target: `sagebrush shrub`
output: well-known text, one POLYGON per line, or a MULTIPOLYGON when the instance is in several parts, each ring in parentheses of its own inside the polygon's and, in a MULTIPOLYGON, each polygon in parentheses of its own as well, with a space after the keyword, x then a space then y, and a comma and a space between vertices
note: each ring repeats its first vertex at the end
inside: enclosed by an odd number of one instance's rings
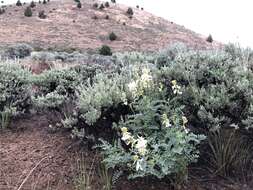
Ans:
POLYGON ((32 17, 33 13, 32 14, 32 10, 30 6, 26 8, 24 12, 24 15, 27 17, 32 17))
POLYGON ((111 41, 115 41, 117 39, 117 35, 113 32, 112 31, 109 35, 110 42, 111 41))
POLYGON ((134 14, 133 9, 130 7, 129 7, 126 13, 131 16, 134 14))
POLYGON ((16 6, 22 6, 22 4, 20 0, 19 0, 16 2, 16 6))
POLYGON ((30 81, 31 73, 27 70, 21 67, 22 66, 15 62, 0 62, 0 115, 1 125, 0 127, 7 127, 12 117, 20 115, 20 114, 28 112, 30 108, 31 104, 31 83, 30 81))
POLYGON ((111 48, 109 46, 105 45, 103 45, 99 50, 99 54, 107 56, 111 56, 112 54, 111 48))
POLYGON ((99 4, 98 6, 98 3, 94 3, 93 6, 93 8, 98 8, 99 4))
POLYGON ((102 11, 105 7, 103 3, 99 6, 100 11, 101 9, 102 11))
POLYGON ((36 7, 36 5, 34 1, 31 1, 30 6, 32 8, 36 7))
POLYGON ((46 15, 44 10, 40 11, 39 10, 38 17, 41 19, 46 19, 47 16, 46 15))
POLYGON ((210 34, 206 39, 207 42, 212 43, 213 41, 212 35, 210 34))
POLYGON ((30 45, 23 43, 18 44, 12 45, 8 47, 4 50, 4 54, 6 57, 14 59, 15 58, 23 58, 31 55, 31 53, 33 50, 33 49, 30 45))
POLYGON ((116 3, 116 0, 111 0, 112 3, 116 3))
POLYGON ((4 14, 5 13, 5 9, 4 8, 0 8, 0 15, 4 14))
POLYGON ((77 8, 81 9, 82 7, 82 6, 81 2, 78 2, 77 4, 77 8))
POLYGON ((108 7, 106 8, 110 7, 110 6, 109 2, 105 2, 105 7, 108 7))

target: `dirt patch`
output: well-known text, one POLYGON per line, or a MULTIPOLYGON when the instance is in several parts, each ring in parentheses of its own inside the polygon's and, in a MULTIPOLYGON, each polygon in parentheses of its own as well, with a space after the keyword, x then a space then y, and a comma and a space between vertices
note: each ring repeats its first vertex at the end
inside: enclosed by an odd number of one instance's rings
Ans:
MULTIPOLYGON (((46 115, 36 115, 14 121, 11 125, 11 130, 1 131, 0 136, 0 190, 17 190, 20 185, 26 180, 21 190, 74 190, 74 180, 77 175, 76 160, 80 159, 80 155, 84 155, 85 161, 87 165, 87 172, 92 169, 94 173, 91 190, 102 190, 104 185, 98 171, 101 159, 98 154, 82 147, 79 143, 70 138, 70 132, 59 130, 56 131, 49 128, 49 124, 55 123, 55 116, 51 114, 46 115), (25 180, 28 175, 30 176, 25 180), (33 172, 29 175, 32 170, 33 172)), ((197 172, 191 168, 188 183, 184 186, 178 188, 184 190, 249 190, 252 188, 242 184, 238 184, 229 179, 217 178, 213 178, 206 175, 207 171, 203 169, 197 168, 197 172)), ((167 179, 162 181, 155 179, 143 179, 129 180, 124 175, 117 180, 114 190, 172 190, 167 179)))
POLYGON ((63 132, 53 133, 48 130, 49 121, 46 116, 33 116, 32 118, 20 120, 13 123, 11 127, 15 130, 13 131, 6 131, 0 134, 0 190, 8 190, 17 189, 32 169, 39 163, 24 185, 22 189, 47 189, 47 188, 68 190, 72 189, 71 178, 73 175, 73 156, 75 155, 75 151, 69 148, 73 142, 69 137, 69 134, 63 132))

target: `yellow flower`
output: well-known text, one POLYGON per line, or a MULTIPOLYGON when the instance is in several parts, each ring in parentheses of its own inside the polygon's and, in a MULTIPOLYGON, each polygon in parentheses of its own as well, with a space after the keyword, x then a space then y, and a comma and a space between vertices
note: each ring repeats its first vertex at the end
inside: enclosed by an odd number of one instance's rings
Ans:
POLYGON ((172 80, 171 82, 173 86, 177 85, 177 81, 176 80, 172 80))
POLYGON ((188 123, 188 119, 184 116, 182 116, 183 124, 184 125, 188 123))
POLYGON ((134 161, 136 162, 139 158, 139 156, 138 155, 134 155, 133 158, 134 161))
POLYGON ((139 137, 137 140, 137 142, 135 146, 135 147, 138 151, 140 154, 141 155, 145 155, 146 151, 147 151, 146 146, 147 148, 147 139, 146 141, 143 137, 139 137))
POLYGON ((122 133, 124 133, 128 132, 128 129, 126 127, 122 127, 121 130, 122 133))

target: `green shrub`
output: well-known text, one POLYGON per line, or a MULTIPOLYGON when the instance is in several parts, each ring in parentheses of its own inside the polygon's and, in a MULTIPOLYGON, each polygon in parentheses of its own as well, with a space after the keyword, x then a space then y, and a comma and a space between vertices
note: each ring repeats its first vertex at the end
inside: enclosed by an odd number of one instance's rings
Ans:
POLYGON ((19 0, 16 2, 16 6, 22 6, 22 4, 20 0, 19 0))
POLYGON ((81 9, 82 7, 82 6, 81 2, 78 2, 77 4, 77 8, 81 9))
POLYGON ((117 39, 117 35, 113 32, 112 31, 109 35, 110 42, 111 41, 115 41, 117 39))
POLYGON ((24 12, 24 15, 27 17, 32 17, 32 13, 33 15, 32 10, 30 6, 26 8, 24 12))
POLYGON ((47 1, 45 0, 43 0, 42 4, 43 2, 43 4, 47 4, 47 1))
POLYGON ((98 8, 99 4, 98 6, 98 3, 94 3, 93 6, 93 8, 98 8))
POLYGON ((106 8, 110 7, 110 6, 109 2, 105 2, 105 7, 108 7, 106 8))
POLYGON ((33 49, 30 45, 22 43, 18 44, 12 45, 8 47, 4 50, 4 54, 6 57, 14 59, 15 58, 23 58, 31 55, 31 53, 33 49))
POLYGON ((206 41, 210 43, 214 42, 213 41, 212 35, 211 34, 207 37, 206 41))
POLYGON ((40 11, 39 10, 38 17, 41 19, 46 19, 47 16, 46 15, 44 10, 40 11))
POLYGON ((12 117, 20 115, 24 113, 28 112, 31 105, 31 88, 30 77, 31 75, 29 71, 21 67, 18 63, 12 62, 1 62, 0 65, 0 118, 1 124, 0 128, 4 128, 8 127, 8 125, 12 117))
MULTIPOLYGON (((101 74, 94 78, 90 85, 79 88, 78 103, 77 103, 80 116, 88 125, 96 127, 97 121, 110 119, 110 111, 115 110, 121 105, 131 108, 127 115, 122 115, 119 112, 113 113, 121 115, 122 121, 114 125, 113 129, 121 132, 117 138, 117 143, 113 144, 108 143, 102 140, 101 147, 105 157, 104 162, 108 168, 120 168, 127 171, 131 178, 150 176, 155 176, 159 178, 181 174, 182 181, 187 174, 187 166, 196 160, 198 153, 196 146, 204 136, 196 136, 187 129, 187 121, 182 113, 182 109, 174 104, 174 94, 168 98, 168 93, 160 86, 160 82, 156 80, 156 76, 152 76, 152 72, 143 65, 136 67, 132 65, 121 70, 121 73, 108 76, 101 74)), ((114 115, 114 119, 118 117, 114 115)))
POLYGON ((112 55, 111 48, 109 46, 105 45, 103 45, 99 50, 99 54, 107 56, 111 56, 112 55))
POLYGON ((99 6, 100 11, 101 9, 102 11, 105 7, 103 3, 99 6))
POLYGON ((133 9, 129 7, 126 13, 131 16, 134 14, 133 9))
POLYGON ((34 1, 31 1, 30 6, 32 8, 36 7, 36 5, 34 1))
POLYGON ((4 8, 0 8, 0 15, 4 14, 5 13, 5 9, 4 8))
POLYGON ((116 0, 111 0, 112 3, 116 3, 116 0))

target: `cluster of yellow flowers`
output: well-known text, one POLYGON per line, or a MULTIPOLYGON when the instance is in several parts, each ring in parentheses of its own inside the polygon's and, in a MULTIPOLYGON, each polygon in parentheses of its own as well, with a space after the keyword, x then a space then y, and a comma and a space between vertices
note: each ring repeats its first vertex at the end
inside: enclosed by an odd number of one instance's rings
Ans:
POLYGON ((121 138, 127 145, 131 145, 132 149, 136 150, 136 154, 133 156, 134 164, 136 164, 136 170, 143 170, 142 163, 145 159, 144 156, 146 155, 147 151, 147 140, 142 137, 139 137, 136 139, 133 137, 126 127, 122 127, 121 130, 122 134, 122 138, 121 138))
POLYGON ((128 88, 134 98, 138 97, 139 95, 143 94, 143 90, 149 88, 151 86, 152 82, 152 76, 150 72, 150 69, 146 68, 143 68, 142 71, 142 76, 141 74, 140 79, 138 79, 135 81, 133 81, 128 84, 128 88))
POLYGON ((171 81, 172 85, 172 89, 174 94, 178 94, 181 95, 182 94, 181 89, 181 88, 178 84, 177 86, 177 81, 175 80, 173 80, 171 81))

